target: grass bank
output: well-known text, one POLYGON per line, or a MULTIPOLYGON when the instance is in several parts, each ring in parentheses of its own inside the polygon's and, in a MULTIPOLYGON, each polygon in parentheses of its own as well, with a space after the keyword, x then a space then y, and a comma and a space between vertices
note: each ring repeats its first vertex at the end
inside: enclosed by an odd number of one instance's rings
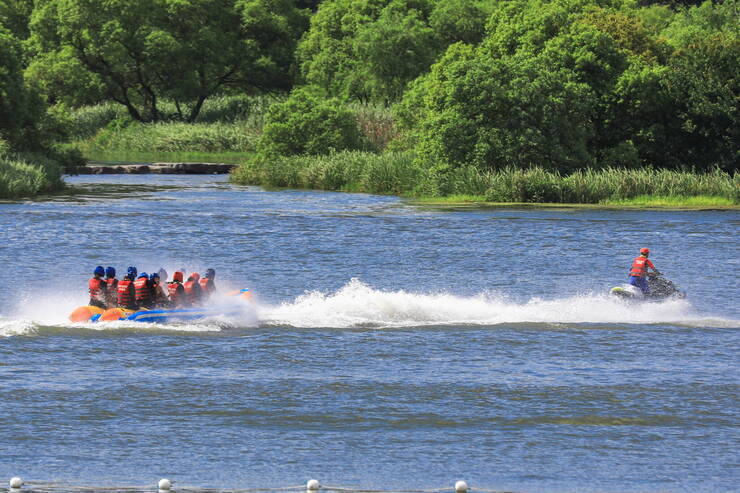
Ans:
POLYGON ((238 163, 251 157, 263 125, 264 112, 271 102, 266 97, 223 96, 207 100, 197 120, 191 124, 178 121, 179 117, 174 103, 164 102, 161 106, 163 122, 145 124, 133 121, 120 104, 107 103, 79 108, 69 114, 70 146, 79 149, 89 161, 124 162, 182 161, 238 163))
POLYGON ((62 167, 44 155, 26 154, 21 155, 0 155, 0 199, 11 199, 60 190, 65 186, 61 178, 62 167))
POLYGON ((607 168, 599 170, 581 170, 566 176, 540 168, 522 169, 506 169, 482 172, 470 167, 443 171, 434 171, 422 166, 411 152, 390 152, 379 154, 356 152, 340 152, 323 156, 280 157, 253 161, 239 166, 232 175, 232 182, 278 188, 286 187, 391 194, 426 200, 427 203, 469 203, 474 202, 499 203, 596 204, 618 206, 706 207, 711 206, 736 207, 740 202, 740 173, 732 175, 719 171, 703 174, 668 170, 607 168))

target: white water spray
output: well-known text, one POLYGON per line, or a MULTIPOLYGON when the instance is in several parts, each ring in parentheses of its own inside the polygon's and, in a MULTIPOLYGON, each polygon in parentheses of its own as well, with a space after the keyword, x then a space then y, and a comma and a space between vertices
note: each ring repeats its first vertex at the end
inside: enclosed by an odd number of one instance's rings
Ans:
POLYGON ((215 297, 211 306, 224 315, 192 322, 164 324, 147 324, 129 321, 77 324, 68 323, 69 312, 84 302, 77 297, 40 297, 37 303, 23 303, 12 316, 0 318, 0 336, 33 335, 46 326, 92 330, 116 330, 196 332, 220 331, 231 328, 255 328, 261 326, 287 326, 303 328, 398 328, 424 326, 486 326, 506 324, 667 324, 692 327, 740 328, 740 321, 698 313, 687 299, 672 299, 661 302, 630 303, 606 295, 588 294, 547 300, 535 297, 526 302, 514 302, 499 294, 486 292, 469 298, 447 293, 414 293, 401 290, 389 291, 374 289, 354 279, 334 293, 308 292, 291 301, 276 305, 262 303, 257 300, 250 303, 223 294, 215 297))

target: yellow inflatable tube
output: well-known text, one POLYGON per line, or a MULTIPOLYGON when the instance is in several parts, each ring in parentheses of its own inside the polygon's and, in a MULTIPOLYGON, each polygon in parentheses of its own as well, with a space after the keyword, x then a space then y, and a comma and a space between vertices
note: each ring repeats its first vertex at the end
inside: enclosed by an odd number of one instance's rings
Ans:
POLYGON ((101 308, 96 306, 92 306, 88 305, 79 307, 70 314, 69 319, 72 322, 86 322, 90 320, 94 315, 102 314, 105 310, 101 308))

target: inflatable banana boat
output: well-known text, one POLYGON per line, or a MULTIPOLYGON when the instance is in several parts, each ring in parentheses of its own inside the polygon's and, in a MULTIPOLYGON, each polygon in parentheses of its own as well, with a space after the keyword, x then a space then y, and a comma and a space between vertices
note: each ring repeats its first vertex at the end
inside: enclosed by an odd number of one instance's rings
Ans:
MULTIPOLYGON (((238 311, 232 311, 208 307, 179 308, 167 309, 143 309, 136 311, 123 308, 113 308, 105 309, 95 306, 86 305, 77 308, 69 315, 69 320, 76 323, 121 321, 121 320, 152 323, 164 323, 182 321, 189 321, 218 316, 238 315, 238 311)), ((241 289, 227 294, 250 302, 253 293, 248 289, 241 289)))

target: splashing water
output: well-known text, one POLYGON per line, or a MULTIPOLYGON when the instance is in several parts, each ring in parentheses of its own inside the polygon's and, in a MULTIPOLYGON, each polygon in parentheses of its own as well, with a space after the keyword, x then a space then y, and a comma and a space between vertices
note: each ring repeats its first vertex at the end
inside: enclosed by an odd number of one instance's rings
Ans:
POLYGON ((234 328, 251 328, 282 325, 295 327, 354 328, 360 327, 397 328, 438 325, 465 325, 478 326, 527 323, 544 324, 666 324, 694 327, 708 326, 726 328, 740 328, 740 321, 698 313, 687 299, 669 299, 662 302, 636 303, 616 299, 605 294, 588 294, 548 300, 536 297, 522 303, 515 302, 498 293, 483 293, 469 298, 447 293, 421 294, 402 290, 390 291, 375 289, 353 278, 334 294, 311 290, 291 301, 275 305, 260 303, 246 303, 224 295, 213 298, 211 307, 225 315, 192 322, 158 324, 124 321, 109 323, 71 324, 66 317, 79 302, 72 297, 44 298, 39 304, 22 306, 12 318, 0 319, 0 336, 32 335, 42 326, 72 327, 93 330, 146 330, 188 332, 211 332, 234 328))

